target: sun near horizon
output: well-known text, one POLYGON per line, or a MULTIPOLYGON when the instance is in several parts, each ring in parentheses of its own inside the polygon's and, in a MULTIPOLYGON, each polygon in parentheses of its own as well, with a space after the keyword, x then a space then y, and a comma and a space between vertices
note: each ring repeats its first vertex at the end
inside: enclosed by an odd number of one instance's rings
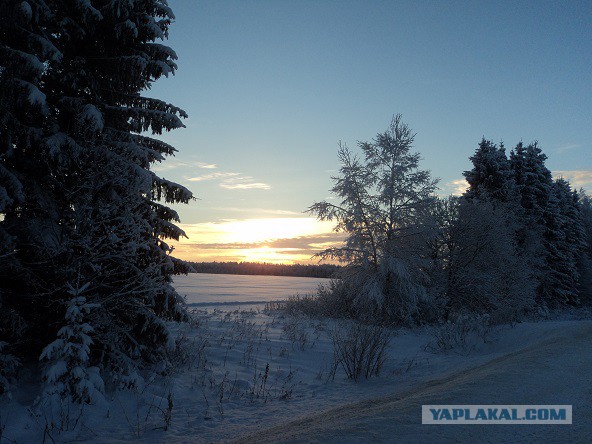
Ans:
POLYGON ((180 225, 188 237, 172 243, 175 249, 172 255, 184 260, 198 262, 224 262, 228 261, 269 263, 276 264, 311 264, 318 263, 318 259, 312 257, 318 252, 342 242, 344 236, 333 231, 333 222, 319 221, 312 217, 271 217, 263 218, 243 219, 180 225))

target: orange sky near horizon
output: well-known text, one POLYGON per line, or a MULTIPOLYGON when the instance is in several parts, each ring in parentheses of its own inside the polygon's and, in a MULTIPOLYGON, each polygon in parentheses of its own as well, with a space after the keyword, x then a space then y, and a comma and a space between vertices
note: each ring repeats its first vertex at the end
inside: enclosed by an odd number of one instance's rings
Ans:
POLYGON ((311 256, 329 247, 341 244, 344 238, 343 234, 333 232, 333 222, 319 221, 311 217, 275 217, 267 218, 232 220, 217 222, 189 224, 179 224, 189 237, 172 243, 175 248, 173 255, 183 260, 199 262, 227 261, 246 262, 258 262, 291 264, 295 263, 308 264, 318 263, 318 259, 311 256))

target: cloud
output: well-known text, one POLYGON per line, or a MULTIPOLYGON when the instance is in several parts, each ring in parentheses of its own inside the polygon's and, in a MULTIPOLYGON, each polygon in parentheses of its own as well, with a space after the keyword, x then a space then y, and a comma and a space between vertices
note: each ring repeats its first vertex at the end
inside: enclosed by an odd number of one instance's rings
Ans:
POLYGON ((580 148, 583 145, 579 144, 569 144, 557 148, 555 152, 562 153, 576 149, 580 148))
POLYGON ((294 251, 298 250, 303 254, 305 253, 311 256, 317 252, 331 247, 335 247, 341 245, 345 239, 344 233, 336 233, 334 232, 323 235, 317 235, 301 236, 293 238, 285 238, 266 241, 259 241, 246 243, 242 242, 224 243, 226 242, 208 243, 199 242, 193 243, 187 243, 201 250, 240 250, 260 248, 271 248, 275 250, 294 251))
POLYGON ((249 176, 243 176, 233 173, 232 172, 232 176, 228 176, 228 177, 221 181, 220 186, 222 188, 232 190, 239 190, 258 189, 267 190, 271 189, 271 186, 265 183, 261 182, 254 182, 253 177, 249 176))
POLYGON ((166 171, 174 169, 185 166, 185 162, 182 162, 174 160, 167 160, 163 162, 153 165, 151 168, 152 171, 157 172, 166 171))
POLYGON ((572 187, 576 189, 583 188, 588 189, 588 190, 592 189, 592 170, 557 170, 552 172, 554 178, 559 178, 561 177, 569 181, 572 187))
POLYGON ((225 172, 216 172, 214 173, 208 174, 200 176, 193 177, 191 178, 187 178, 188 181, 196 182, 220 179, 225 179, 239 175, 239 173, 225 172))
POLYGON ((256 214, 281 215, 302 215, 302 212, 298 212, 286 210, 273 209, 251 208, 226 207, 225 207, 213 207, 210 209, 228 212, 234 212, 256 214))
POLYGON ((220 184, 220 187, 231 190, 239 190, 258 189, 267 190, 271 189, 271 186, 265 183, 260 182, 242 183, 230 183, 225 181, 220 184))
MULTIPOLYGON (((216 171, 189 177, 190 172, 185 175, 184 179, 191 182, 219 181, 219 186, 224 189, 231 190, 251 190, 255 189, 264 190, 272 189, 270 185, 255 179, 251 176, 236 172, 220 171, 216 171)), ((180 169, 191 170, 195 168, 205 170, 218 170, 218 165, 214 163, 208 163, 200 161, 187 161, 172 160, 153 166, 152 170, 156 172, 161 172, 176 169, 180 169)))
POLYGON ((345 234, 341 233, 332 232, 319 235, 311 235, 292 238, 277 239, 267 243, 266 245, 273 248, 294 248, 304 250, 315 253, 321 250, 341 245, 345 239, 345 234))
POLYGON ((186 168, 215 169, 218 168, 216 164, 201 162, 199 161, 191 162, 169 159, 168 159, 163 162, 152 167, 152 170, 155 172, 173 170, 171 169, 186 168))
POLYGON ((191 224, 178 224, 189 236, 189 241, 195 243, 264 243, 273 240, 331 233, 334 223, 326 221, 319 221, 312 217, 273 217, 271 218, 243 219, 191 224))
POLYGON ((235 172, 216 172, 194 177, 186 178, 187 181, 197 182, 215 180, 220 180, 219 186, 224 189, 233 190, 243 190, 256 189, 267 190, 271 189, 271 185, 261 182, 255 182, 253 176, 245 176, 235 172))
POLYGON ((451 194, 456 196, 461 195, 465 192, 469 185, 464 178, 447 182, 441 189, 439 194, 444 195, 449 195, 451 194))
POLYGON ((216 169, 218 165, 214 164, 209 164, 201 162, 196 162, 196 166, 199 168, 206 169, 216 169))

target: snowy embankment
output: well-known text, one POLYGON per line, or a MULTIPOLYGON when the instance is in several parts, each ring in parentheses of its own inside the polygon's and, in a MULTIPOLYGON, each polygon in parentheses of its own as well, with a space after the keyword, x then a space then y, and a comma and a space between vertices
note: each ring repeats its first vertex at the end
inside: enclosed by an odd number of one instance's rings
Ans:
MULTIPOLYGON (((44 413, 32 408, 34 389, 16 391, 12 401, 0 402, 0 428, 5 442, 45 442, 84 439, 90 442, 204 442, 227 441, 250 435, 264 440, 284 438, 319 439, 368 437, 369 430, 384 430, 375 438, 390 439, 395 418, 387 413, 394 409, 408 420, 408 438, 427 433, 442 433, 442 427, 417 426, 420 417, 413 404, 397 403, 396 398, 413 396, 415 403, 444 403, 453 400, 464 403, 553 403, 574 404, 574 424, 582 420, 578 406, 585 396, 590 396, 590 321, 550 321, 495 328, 486 336, 470 339, 445 352, 438 351, 433 330, 429 328, 393 331, 384 366, 379 377, 355 383, 347 379, 341 367, 332 375, 334 359, 332 336, 345 322, 330 320, 315 320, 266 309, 266 302, 313 290, 318 281, 305 278, 278 278, 243 276, 177 278, 176 286, 187 298, 194 320, 191 324, 171 324, 178 335, 175 372, 149 379, 139 392, 122 391, 109 394, 107 406, 87 406, 81 415, 72 411, 66 419, 76 432, 58 432, 57 425, 48 424, 44 413), (461 392, 463 385, 477 389, 485 376, 494 376, 498 370, 486 372, 496 362, 506 365, 507 376, 491 384, 489 392, 461 392), (588 348, 579 354, 587 361, 574 368, 578 344, 587 344, 584 340, 573 341, 571 358, 564 353, 555 355, 555 348, 569 350, 571 334, 588 338, 588 348), (546 390, 520 388, 520 378, 533 378, 550 365, 553 371, 540 379, 546 390), (567 390, 574 373, 586 376, 588 392, 567 390), (483 365, 472 380, 465 379, 458 373, 483 365), (284 435, 255 434, 274 427, 284 435), (563 362, 570 362, 569 379, 561 373, 563 362), (525 358, 507 358, 503 357, 524 349, 525 358), (291 421, 313 417, 295 425, 284 425, 291 421), (436 379, 444 380, 441 384, 425 383, 436 379), (349 422, 360 426, 343 428, 349 422), (204 293, 215 296, 204 301, 204 293), (539 344, 552 344, 548 350, 539 344), (301 428, 310 421, 313 426, 301 428), (327 423, 326 430, 318 425, 327 423)), ((465 432, 479 434, 480 427, 465 432)))

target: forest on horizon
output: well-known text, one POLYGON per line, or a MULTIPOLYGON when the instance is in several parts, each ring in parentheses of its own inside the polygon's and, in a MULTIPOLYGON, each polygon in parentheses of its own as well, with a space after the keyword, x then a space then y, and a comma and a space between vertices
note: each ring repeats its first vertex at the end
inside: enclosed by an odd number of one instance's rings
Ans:
POLYGON ((193 272, 198 273, 224 274, 247 275, 258 275, 319 278, 334 278, 342 267, 338 265, 330 264, 280 264, 253 262, 238 262, 234 261, 224 262, 189 262, 193 272))

